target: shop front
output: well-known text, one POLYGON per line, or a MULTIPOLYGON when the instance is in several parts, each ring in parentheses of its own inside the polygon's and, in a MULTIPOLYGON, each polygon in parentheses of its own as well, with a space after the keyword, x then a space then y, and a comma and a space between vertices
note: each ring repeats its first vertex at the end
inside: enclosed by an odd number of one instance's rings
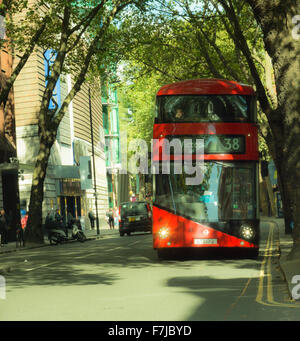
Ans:
POLYGON ((79 218, 86 215, 85 204, 85 191, 81 191, 80 179, 64 178, 66 179, 59 179, 59 184, 58 207, 60 208, 60 212, 66 223, 66 218, 70 212, 74 218, 79 218))

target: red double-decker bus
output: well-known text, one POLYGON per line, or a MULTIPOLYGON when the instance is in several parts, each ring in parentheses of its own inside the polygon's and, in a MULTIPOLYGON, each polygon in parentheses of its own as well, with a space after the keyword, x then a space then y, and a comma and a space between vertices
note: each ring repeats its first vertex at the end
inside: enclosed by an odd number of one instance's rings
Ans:
POLYGON ((163 86, 157 93, 157 113, 153 133, 153 163, 157 167, 153 181, 153 246, 157 251, 160 258, 166 257, 171 250, 190 248, 232 248, 238 250, 247 250, 248 256, 257 257, 259 249, 259 243, 258 150, 258 136, 256 106, 256 96, 252 87, 232 81, 217 79, 199 79, 179 82, 163 86), (185 161, 189 159, 193 166, 199 158, 196 145, 198 140, 202 141, 202 170, 200 183, 187 181, 192 179, 191 171, 187 171, 184 166, 185 161), (168 172, 161 170, 166 154, 169 161, 168 172), (163 152, 162 147, 167 140, 169 144, 169 155, 163 152), (171 144, 176 138, 177 144, 171 144), (187 141, 189 148, 184 147, 187 141))

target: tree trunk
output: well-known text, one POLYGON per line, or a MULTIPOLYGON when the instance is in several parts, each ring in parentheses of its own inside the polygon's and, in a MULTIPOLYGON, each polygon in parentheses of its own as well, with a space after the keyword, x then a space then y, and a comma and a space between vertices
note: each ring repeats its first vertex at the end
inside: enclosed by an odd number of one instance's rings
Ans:
POLYGON ((274 217, 276 216, 276 212, 275 203, 274 195, 270 179, 269 174, 264 180, 264 181, 268 196, 270 205, 270 212, 269 212, 272 217, 274 217))
MULTIPOLYGON (((278 174, 278 183, 282 199, 285 224, 285 233, 288 234, 292 233, 294 243, 294 247, 300 247, 300 182, 299 159, 298 151, 300 143, 300 135, 297 133, 298 128, 300 132, 299 123, 292 123, 297 129, 294 129, 295 127, 285 128, 291 132, 286 135, 286 139, 279 138, 278 141, 281 141, 281 145, 277 144, 276 151, 276 155, 274 156, 274 160, 278 174)), ((294 113, 290 111, 286 116, 287 118, 294 113)))
POLYGON ((25 238, 26 244, 40 244, 44 242, 43 232, 42 227, 42 207, 44 195, 44 182, 45 178, 52 145, 56 139, 50 136, 44 137, 42 134, 40 137, 40 145, 34 170, 33 174, 31 192, 29 208, 29 213, 27 227, 25 231, 25 238))
POLYGON ((281 165, 277 162, 275 158, 274 157, 275 166, 276 164, 278 185, 281 196, 282 203, 284 215, 285 227, 285 234, 291 234, 292 232, 291 225, 292 219, 291 204, 290 199, 286 190, 286 182, 284 178, 284 170, 281 169, 281 165))
POLYGON ((292 68, 285 72, 285 81, 278 86, 279 100, 278 102, 281 113, 282 120, 272 122, 271 128, 275 138, 276 144, 276 165, 280 182, 283 200, 285 220, 285 228, 287 232, 292 228, 292 233, 295 246, 300 244, 300 191, 300 147, 300 124, 299 119, 300 97, 300 82, 299 73, 292 72, 293 69, 296 70, 295 62, 299 63, 299 57, 298 60, 289 60, 289 65, 292 68), (295 85, 295 77, 297 81, 295 85))
POLYGON ((300 76, 299 72, 300 58, 300 43, 293 37, 292 32, 294 28, 293 19, 295 15, 300 13, 300 3, 296 0, 272 0, 268 1, 258 0, 247 0, 252 9, 256 19, 262 29, 265 47, 272 61, 272 65, 274 70, 274 78, 276 86, 277 104, 277 109, 266 113, 272 134, 274 145, 272 148, 272 155, 278 172, 279 184, 283 201, 286 230, 292 226, 292 232, 294 244, 294 248, 300 248, 300 154, 300 122, 299 118, 300 98, 300 76))

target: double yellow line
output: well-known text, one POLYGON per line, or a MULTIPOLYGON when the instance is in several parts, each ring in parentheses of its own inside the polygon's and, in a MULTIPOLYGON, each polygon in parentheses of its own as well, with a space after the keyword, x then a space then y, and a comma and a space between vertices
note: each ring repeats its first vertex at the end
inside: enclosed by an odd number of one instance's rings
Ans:
POLYGON ((300 306, 298 305, 277 302, 274 300, 273 293, 272 279, 271 264, 273 254, 276 250, 279 251, 279 239, 277 242, 277 247, 273 247, 274 241, 274 231, 275 227, 273 223, 272 224, 269 231, 266 248, 264 254, 264 258, 261 265, 259 277, 258 291, 256 301, 261 304, 269 306, 276 306, 292 308, 300 308, 300 306), (266 288, 266 295, 264 295, 264 288, 266 288), (264 286, 265 280, 266 278, 266 286, 264 286))

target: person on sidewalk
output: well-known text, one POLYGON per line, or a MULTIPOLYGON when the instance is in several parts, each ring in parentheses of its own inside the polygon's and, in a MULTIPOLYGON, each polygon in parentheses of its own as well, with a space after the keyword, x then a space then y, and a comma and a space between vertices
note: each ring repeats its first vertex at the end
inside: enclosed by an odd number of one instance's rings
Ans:
POLYGON ((88 214, 88 219, 89 217, 91 229, 94 229, 95 227, 95 219, 96 219, 94 214, 93 211, 90 210, 88 214))
POLYGON ((28 216, 28 212, 26 212, 26 213, 21 219, 21 226, 23 231, 25 231, 26 225, 27 227, 28 216))
POLYGON ((114 219, 112 210, 109 210, 108 215, 108 221, 110 229, 114 229, 114 219))
POLYGON ((63 222, 62 216, 60 215, 59 210, 60 209, 56 209, 55 218, 56 222, 60 224, 60 226, 63 222))
POLYGON ((19 243, 20 247, 21 245, 25 246, 25 242, 24 238, 25 230, 27 225, 28 217, 28 213, 27 211, 23 217, 22 215, 21 221, 21 225, 22 226, 18 225, 16 231, 17 247, 19 243))
POLYGON ((67 239, 68 237, 68 230, 67 226, 65 226, 63 217, 60 215, 59 210, 60 209, 56 209, 55 218, 56 224, 57 222, 57 227, 63 231, 65 232, 67 239))
POLYGON ((114 221, 114 225, 113 228, 116 228, 114 227, 118 228, 119 222, 119 211, 117 207, 116 206, 113 212, 114 221))

